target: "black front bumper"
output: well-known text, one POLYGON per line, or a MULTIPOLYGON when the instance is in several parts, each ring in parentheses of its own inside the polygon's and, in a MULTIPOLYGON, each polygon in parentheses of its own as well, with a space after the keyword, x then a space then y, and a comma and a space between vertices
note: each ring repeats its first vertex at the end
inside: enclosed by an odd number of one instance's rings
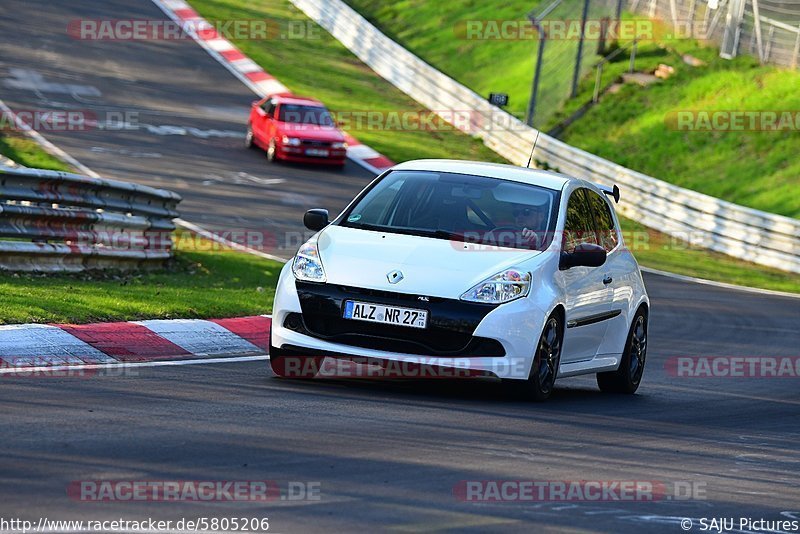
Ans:
POLYGON ((383 351, 439 357, 505 357, 505 350, 497 340, 472 335, 484 317, 497 306, 493 305, 418 295, 389 292, 329 284, 321 284, 296 281, 296 287, 303 314, 289 313, 282 326, 306 335, 334 343, 383 351), (422 329, 348 319, 343 319, 345 300, 357 301, 428 310, 428 323, 426 328, 422 329))

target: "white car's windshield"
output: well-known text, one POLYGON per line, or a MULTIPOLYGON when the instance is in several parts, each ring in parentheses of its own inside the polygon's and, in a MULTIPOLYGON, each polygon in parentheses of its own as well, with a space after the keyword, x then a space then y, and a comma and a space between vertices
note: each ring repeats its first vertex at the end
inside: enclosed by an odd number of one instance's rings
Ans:
POLYGON ((373 187, 345 214, 340 224, 349 227, 456 240, 479 244, 542 250, 550 244, 555 227, 560 192, 536 186, 481 176, 425 171, 393 171, 373 187))

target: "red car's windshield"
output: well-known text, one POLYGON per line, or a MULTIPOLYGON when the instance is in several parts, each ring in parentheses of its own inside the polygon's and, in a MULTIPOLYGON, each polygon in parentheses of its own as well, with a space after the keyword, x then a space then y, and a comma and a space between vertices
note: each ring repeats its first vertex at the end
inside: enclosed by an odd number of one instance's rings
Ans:
POLYGON ((283 122, 324 126, 334 126, 334 122, 332 117, 326 108, 318 106, 311 106, 291 104, 284 104, 280 106, 279 116, 279 120, 283 122))

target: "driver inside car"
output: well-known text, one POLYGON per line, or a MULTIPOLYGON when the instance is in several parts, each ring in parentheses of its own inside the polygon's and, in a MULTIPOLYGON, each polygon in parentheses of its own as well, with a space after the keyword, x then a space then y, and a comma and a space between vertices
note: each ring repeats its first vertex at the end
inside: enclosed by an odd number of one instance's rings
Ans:
POLYGON ((520 231, 523 242, 530 243, 531 248, 537 248, 539 243, 543 240, 544 236, 542 235, 545 230, 545 224, 547 220, 547 203, 539 205, 523 205, 519 204, 514 207, 513 212, 515 223, 517 227, 520 231))

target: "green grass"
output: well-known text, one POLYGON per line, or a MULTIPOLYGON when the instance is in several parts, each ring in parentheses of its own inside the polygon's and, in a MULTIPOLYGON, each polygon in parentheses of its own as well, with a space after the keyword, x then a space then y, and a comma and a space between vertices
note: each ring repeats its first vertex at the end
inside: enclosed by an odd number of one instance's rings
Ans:
MULTIPOLYGON (((637 65, 637 69, 652 68, 658 63, 670 64, 677 71, 668 80, 645 87, 625 84, 618 93, 606 95, 599 104, 568 128, 561 137, 567 142, 628 167, 680 186, 695 190, 742 205, 800 219, 800 131, 770 132, 699 132, 677 131, 669 122, 670 113, 685 110, 792 110, 796 114, 800 108, 800 73, 759 65, 752 58, 742 57, 730 62, 718 58, 714 50, 680 42, 680 48, 661 49, 651 45, 645 48, 646 55, 637 65), (684 64, 679 56, 687 52, 708 62, 708 66, 695 68, 684 64)), ((590 100, 592 83, 584 83, 580 101, 590 100)))
POLYGON ((477 2, 473 0, 449 0, 445 8, 441 3, 424 0, 399 0, 388 2, 369 0, 346 0, 348 4, 387 35, 438 69, 484 96, 491 92, 506 92, 510 98, 508 110, 520 117, 524 114, 530 94, 537 43, 533 40, 479 40, 465 39, 460 31, 468 20, 486 21, 493 20, 522 20, 530 9, 538 8, 542 1, 477 2))
MULTIPOLYGON (((681 110, 785 110, 797 113, 800 108, 800 72, 759 65, 751 56, 728 61, 719 58, 716 48, 702 46, 693 40, 665 40, 640 46, 636 70, 650 71, 663 62, 675 68, 675 74, 667 80, 645 88, 627 85, 617 94, 607 95, 600 104, 564 132, 563 140, 588 151, 663 180, 750 207, 798 218, 800 209, 800 132, 681 132, 670 128, 666 119, 670 113, 681 110), (695 68, 685 64, 680 57, 687 52, 706 61, 708 66, 695 68)), ((510 0, 500 5, 464 0, 452 0, 443 10, 439 3, 420 0, 377 2, 370 0, 347 0, 358 11, 387 34, 436 67, 483 95, 493 90, 510 93, 509 112, 523 114, 529 95, 536 42, 524 40, 463 40, 453 28, 460 21, 474 20, 521 19, 527 11, 544 4, 526 0, 510 0)), ((593 70, 584 80, 576 100, 556 103, 544 127, 550 127, 591 98, 594 82, 593 70)), ((548 71, 557 62, 549 61, 544 66, 545 75, 541 89, 544 98, 555 90, 564 77, 548 71)), ((628 54, 624 53, 618 62, 612 63, 603 75, 606 84, 627 69, 628 54)), ((572 55, 563 55, 562 69, 571 70, 572 55)))
POLYGON ((24 135, 10 132, 0 132, 0 154, 10 159, 23 166, 35 168, 62 171, 72 171, 71 167, 60 160, 52 156, 43 150, 38 143, 24 135))
MULTIPOLYGON (((478 2, 474 0, 448 0, 445 9, 441 2, 425 0, 398 0, 390 2, 380 2, 373 0, 345 0, 348 4, 387 35, 441 71, 486 97, 492 92, 503 92, 509 95, 508 111, 522 120, 525 116, 530 95, 538 46, 538 33, 531 32, 514 39, 494 38, 493 24, 506 21, 527 26, 526 17, 527 12, 539 13, 552 2, 541 0, 511 0, 504 2, 478 2), (477 36, 467 34, 467 27, 475 23, 479 29, 477 36)), ((573 40, 549 41, 545 48, 537 114, 537 119, 551 117, 569 93, 572 77, 572 62, 577 54, 577 41, 573 40), (570 60, 569 66, 564 65, 565 60, 570 60)), ((583 3, 570 0, 561 4, 548 19, 580 20, 583 3)), ((602 14, 593 6, 588 17, 599 18, 602 14)), ((584 57, 590 56, 595 44, 590 42, 586 47, 584 57)), ((588 68, 591 62, 586 60, 583 66, 588 68)))
POLYGON ((177 251, 175 259, 168 268, 159 272, 49 274, 45 275, 0 273, 0 291, 3 295, 3 304, 0 308, 0 323, 81 323, 148 319, 217 318, 262 314, 271 312, 274 290, 282 264, 241 252, 212 250, 209 241, 196 240, 188 234, 180 234, 176 239, 177 251))
MULTIPOLYGON (((316 31, 301 39, 233 40, 239 48, 296 94, 315 97, 322 100, 334 113, 420 111, 424 108, 374 73, 324 30, 316 26, 316 31)), ((394 161, 424 158, 452 158, 502 162, 503 160, 479 141, 461 133, 452 131, 423 131, 391 129, 381 130, 361 128, 349 131, 362 142, 371 146, 394 161)), ((270 0, 266 2, 248 2, 241 0, 192 0, 191 5, 208 20, 270 20, 280 28, 301 28, 308 19, 286 0, 270 0)))
POLYGON ((749 263, 715 252, 690 246, 685 242, 677 240, 628 219, 621 220, 626 245, 633 253, 640 265, 678 274, 739 285, 784 292, 800 293, 800 275, 793 274, 749 263))

